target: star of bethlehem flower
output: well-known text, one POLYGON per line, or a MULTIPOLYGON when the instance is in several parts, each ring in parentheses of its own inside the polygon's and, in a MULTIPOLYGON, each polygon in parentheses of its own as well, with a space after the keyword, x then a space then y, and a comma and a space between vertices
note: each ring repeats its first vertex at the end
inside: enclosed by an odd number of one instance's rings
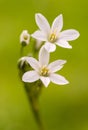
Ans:
POLYGON ((30 36, 30 35, 27 30, 23 30, 20 36, 20 43, 24 46, 29 44, 30 36))
POLYGON ((46 88, 49 84, 50 82, 50 81, 56 84, 60 85, 64 85, 69 83, 64 77, 60 75, 55 73, 57 71, 61 69, 66 62, 66 60, 57 60, 49 64, 48 65, 49 61, 49 54, 47 50, 43 47, 40 49, 39 56, 39 61, 38 61, 34 58, 30 57, 26 57, 26 60, 34 70, 29 71, 24 73, 22 77, 22 80, 25 82, 30 82, 28 83, 34 82, 40 79, 46 88))
POLYGON ((53 22, 51 28, 47 20, 42 14, 38 13, 35 16, 36 24, 38 25, 39 29, 40 30, 35 31, 32 35, 32 37, 38 39, 42 41, 45 41, 45 45, 44 45, 48 52, 54 52, 56 49, 56 45, 57 45, 64 48, 69 48, 69 49, 73 47, 67 42, 70 41, 77 39, 79 36, 79 32, 73 29, 66 30, 61 32, 63 25, 63 18, 62 14, 56 17, 53 22))

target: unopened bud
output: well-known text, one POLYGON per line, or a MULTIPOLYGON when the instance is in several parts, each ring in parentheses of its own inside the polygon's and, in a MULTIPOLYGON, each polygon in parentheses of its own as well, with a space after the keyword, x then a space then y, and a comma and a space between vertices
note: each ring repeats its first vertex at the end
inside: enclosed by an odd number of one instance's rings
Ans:
POLYGON ((25 30, 21 33, 20 38, 20 43, 23 45, 21 46, 25 46, 29 44, 30 39, 30 35, 27 30, 25 30))

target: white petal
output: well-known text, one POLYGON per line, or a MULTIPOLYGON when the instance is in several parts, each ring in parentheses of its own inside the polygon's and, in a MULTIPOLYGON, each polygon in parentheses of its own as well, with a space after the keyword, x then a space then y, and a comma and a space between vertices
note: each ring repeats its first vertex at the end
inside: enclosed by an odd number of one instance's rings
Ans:
POLYGON ((23 81, 26 82, 33 82, 39 79, 40 77, 36 71, 27 71, 29 72, 25 72, 22 78, 23 81))
POLYGON ((45 33, 41 31, 37 30, 39 31, 35 31, 31 36, 36 39, 43 41, 47 41, 47 37, 45 33))
POLYGON ((71 49, 72 47, 67 41, 63 40, 59 40, 55 43, 59 46, 65 48, 71 49))
POLYGON ((57 60, 49 64, 48 68, 49 68, 51 72, 55 72, 59 70, 64 66, 62 65, 66 63, 66 60, 57 60))
POLYGON ((69 83, 63 76, 56 74, 51 74, 50 76, 50 80, 54 83, 60 85, 64 85, 69 83))
POLYGON ((38 13, 35 15, 35 19, 37 24, 41 31, 46 32, 48 34, 50 30, 50 26, 47 20, 42 14, 38 13))
POLYGON ((79 33, 79 32, 73 29, 69 29, 69 30, 62 31, 60 35, 60 38, 65 40, 68 41, 74 40, 78 38, 80 34, 79 33))
POLYGON ((49 77, 45 77, 41 76, 40 79, 44 85, 45 87, 49 87, 48 86, 50 82, 50 81, 49 77))
POLYGON ((51 30, 54 31, 56 31, 58 34, 60 32, 63 26, 63 18, 62 14, 58 16, 57 16, 54 21, 52 25, 52 26, 51 30))
POLYGON ((39 62, 41 66, 48 65, 49 61, 49 52, 43 47, 45 46, 42 46, 39 53, 39 62))
POLYGON ((46 42, 44 46, 47 51, 50 52, 54 52, 56 49, 56 45, 53 43, 46 42))
POLYGON ((34 58, 30 57, 26 57, 26 61, 29 63, 31 67, 37 71, 38 71, 40 66, 39 67, 39 62, 34 58))

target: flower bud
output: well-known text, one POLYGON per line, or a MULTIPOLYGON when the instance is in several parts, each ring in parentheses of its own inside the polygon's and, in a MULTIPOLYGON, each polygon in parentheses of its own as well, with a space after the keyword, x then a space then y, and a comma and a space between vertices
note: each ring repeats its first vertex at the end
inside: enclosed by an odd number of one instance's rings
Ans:
POLYGON ((20 43, 23 45, 21 46, 25 46, 29 44, 30 36, 30 35, 27 30, 25 30, 21 33, 20 38, 20 43))

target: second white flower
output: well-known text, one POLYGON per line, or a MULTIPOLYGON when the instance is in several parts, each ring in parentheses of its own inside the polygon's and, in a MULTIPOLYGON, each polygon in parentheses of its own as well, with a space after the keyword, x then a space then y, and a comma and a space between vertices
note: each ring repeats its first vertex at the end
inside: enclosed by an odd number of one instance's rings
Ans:
POLYGON ((34 82, 40 79, 46 88, 49 84, 50 82, 50 81, 56 84, 60 85, 64 85, 69 83, 64 77, 60 75, 55 73, 57 71, 61 69, 66 62, 66 60, 57 60, 53 62, 48 65, 49 61, 49 54, 44 47, 42 47, 39 53, 39 61, 38 61, 34 58, 30 57, 26 57, 26 60, 34 70, 29 71, 24 73, 23 77, 22 78, 23 81, 26 82, 34 82))

